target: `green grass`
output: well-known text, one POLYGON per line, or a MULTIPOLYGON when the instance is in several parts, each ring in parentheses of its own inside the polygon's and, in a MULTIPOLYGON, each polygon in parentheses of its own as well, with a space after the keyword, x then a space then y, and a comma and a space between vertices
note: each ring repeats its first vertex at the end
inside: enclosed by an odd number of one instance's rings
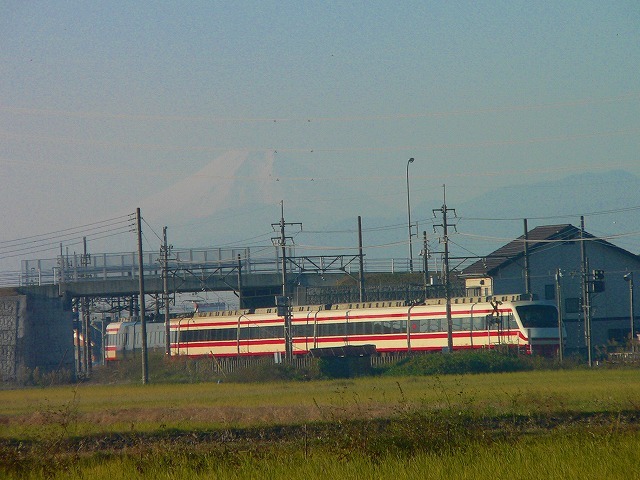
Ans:
POLYGON ((432 410, 455 408, 506 415, 512 414, 525 415, 559 412, 595 412, 640 409, 640 370, 589 370, 588 369, 429 377, 371 377, 346 380, 238 384, 224 383, 127 385, 82 385, 0 391, 0 437, 30 436, 44 425, 60 423, 62 416, 74 413, 77 430, 88 433, 139 430, 147 431, 159 428, 199 428, 207 426, 232 427, 259 424, 290 424, 328 419, 343 416, 350 418, 376 418, 393 414, 402 402, 432 410))
POLYGON ((356 450, 349 452, 326 449, 295 450, 273 447, 266 449, 225 450, 220 448, 206 449, 163 446, 145 450, 134 448, 124 454, 113 455, 75 456, 73 460, 32 464, 27 471, 16 471, 14 477, 31 478, 79 479, 83 478, 117 480, 134 478, 173 479, 191 478, 250 479, 300 478, 325 480, 329 478, 360 479, 374 479, 393 478, 397 480, 426 478, 439 479, 513 478, 524 479, 556 478, 567 479, 636 479, 640 448, 640 435, 636 432, 591 432, 587 435, 572 431, 515 441, 481 442, 470 442, 453 451, 418 452, 410 455, 387 455, 372 457, 356 450))
POLYGON ((383 376, 336 380, 259 383, 136 384, 63 386, 0 391, 0 477, 17 478, 282 478, 300 477, 315 478, 482 478, 633 478, 640 458, 640 371, 631 369, 580 369, 458 375, 394 377, 383 376))

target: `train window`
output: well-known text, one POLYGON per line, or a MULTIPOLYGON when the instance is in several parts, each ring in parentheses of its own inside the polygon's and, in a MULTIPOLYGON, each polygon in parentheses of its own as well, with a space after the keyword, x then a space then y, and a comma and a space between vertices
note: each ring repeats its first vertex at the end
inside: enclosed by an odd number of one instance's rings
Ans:
POLYGON ((473 324, 472 329, 475 331, 481 330, 485 330, 486 329, 486 325, 484 319, 484 317, 480 316, 474 316, 473 319, 473 324))
POLYGON ((432 319, 430 320, 429 321, 429 331, 432 332, 437 332, 441 331, 441 319, 432 319))
POLYGON ((491 314, 487 314, 485 318, 486 324, 486 329, 491 330, 495 330, 502 326, 502 320, 500 316, 495 316, 491 314))
POLYGON ((254 338, 255 338, 258 333, 256 328, 254 327, 241 327, 240 330, 239 335, 239 339, 242 340, 248 340, 254 338))
POLYGON ((304 336, 307 337, 311 337, 311 339, 314 335, 314 325, 310 323, 310 324, 305 325, 305 332, 304 336))
POLYGON ((237 340, 237 334, 238 336, 237 328, 227 328, 229 329, 225 329, 227 333, 226 332, 227 336, 226 340, 237 340))
POLYGON ((508 328, 511 330, 518 329, 518 326, 514 316, 513 313, 509 313, 508 316, 508 328))
POLYGON ((472 325, 471 324, 471 318, 469 317, 464 317, 462 318, 461 319, 461 329, 465 331, 471 330, 472 325))
POLYGON ((374 334, 379 334, 383 333, 383 327, 382 322, 373 322, 372 329, 374 334))
POLYGON ((316 328, 317 334, 319 336, 325 336, 326 334, 326 324, 321 324, 319 323, 316 328))
POLYGON ((325 336, 326 334, 326 324, 323 324, 319 323, 316 328, 317 334, 319 336, 325 336))
POLYGON ((339 336, 345 334, 345 323, 330 323, 328 324, 319 325, 319 336, 339 336))
POLYGON ((293 326, 293 336, 296 337, 312 337, 313 335, 313 325, 309 324, 300 324, 302 325, 297 325, 293 326))
POLYGON ((515 308, 520 318, 522 323, 525 328, 553 328, 558 326, 558 317, 556 308, 551 305, 523 305, 515 308))

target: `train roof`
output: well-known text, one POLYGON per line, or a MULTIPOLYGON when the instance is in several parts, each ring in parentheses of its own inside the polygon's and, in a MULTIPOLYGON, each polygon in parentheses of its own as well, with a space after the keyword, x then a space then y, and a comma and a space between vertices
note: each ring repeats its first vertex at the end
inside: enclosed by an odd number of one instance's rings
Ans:
MULTIPOLYGON (((291 314, 309 312, 363 309, 384 308, 407 307, 412 305, 404 300, 389 300, 385 301, 358 302, 346 303, 291 306, 291 314)), ((214 319, 217 317, 238 317, 253 314, 273 315, 277 314, 277 306, 254 309, 245 309, 205 312, 196 312, 182 316, 182 318, 209 318, 214 319)), ((506 294, 504 295, 465 297, 455 297, 451 298, 451 305, 462 304, 466 304, 489 303, 493 301, 508 302, 531 301, 534 297, 524 294, 506 294)), ((422 305, 433 306, 446 304, 446 298, 431 298, 415 305, 422 305)))
MULTIPOLYGON (((487 303, 498 301, 501 302, 508 302, 529 301, 533 300, 533 296, 528 294, 506 294, 504 295, 483 296, 469 297, 455 297, 451 298, 451 304, 464 304, 487 303)), ((446 299, 442 298, 435 298, 425 300, 425 305, 442 305, 446 304, 446 299)))

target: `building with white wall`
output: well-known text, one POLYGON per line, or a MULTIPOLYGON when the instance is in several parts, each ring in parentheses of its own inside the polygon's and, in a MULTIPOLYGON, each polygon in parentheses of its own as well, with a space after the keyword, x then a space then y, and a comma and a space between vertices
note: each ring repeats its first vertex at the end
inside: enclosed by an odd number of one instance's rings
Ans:
POLYGON ((463 270, 462 275, 469 295, 495 295, 509 293, 530 293, 539 299, 557 302, 559 293, 561 301, 559 305, 567 332, 566 351, 582 351, 586 348, 585 323, 586 313, 583 307, 583 284, 589 292, 591 325, 591 344, 595 348, 614 343, 621 345, 629 344, 632 321, 635 327, 634 335, 640 330, 635 311, 631 314, 631 281, 635 275, 636 283, 640 283, 640 257, 569 224, 537 227, 516 239, 463 270), (597 280, 599 270, 603 275, 603 284, 597 280), (580 245, 584 245, 584 260, 580 245))

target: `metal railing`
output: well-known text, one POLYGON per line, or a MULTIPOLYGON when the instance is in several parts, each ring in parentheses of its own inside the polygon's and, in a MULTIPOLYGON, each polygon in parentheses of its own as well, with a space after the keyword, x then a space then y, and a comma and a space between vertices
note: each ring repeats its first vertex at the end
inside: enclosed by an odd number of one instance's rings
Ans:
MULTIPOLYGON (((138 254, 134 252, 128 253, 104 253, 87 255, 77 254, 64 255, 51 259, 23 260, 21 271, 0 272, 0 287, 55 285, 65 283, 139 278, 138 254)), ((243 274, 262 273, 281 273, 281 262, 277 250, 270 256, 251 257, 250 248, 200 249, 173 249, 168 262, 168 268, 170 272, 184 271, 208 273, 216 271, 230 271, 238 266, 240 260, 243 274)), ((357 261, 345 261, 342 257, 354 259, 354 256, 329 256, 319 257, 292 257, 288 264, 288 272, 293 274, 302 272, 329 269, 335 271, 341 270, 349 274, 358 274, 359 265, 357 261)), ((411 271, 409 258, 388 258, 370 259, 365 256, 363 263, 365 273, 402 273, 411 271)), ((159 252, 145 252, 143 261, 145 277, 161 276, 163 265, 159 252)))

